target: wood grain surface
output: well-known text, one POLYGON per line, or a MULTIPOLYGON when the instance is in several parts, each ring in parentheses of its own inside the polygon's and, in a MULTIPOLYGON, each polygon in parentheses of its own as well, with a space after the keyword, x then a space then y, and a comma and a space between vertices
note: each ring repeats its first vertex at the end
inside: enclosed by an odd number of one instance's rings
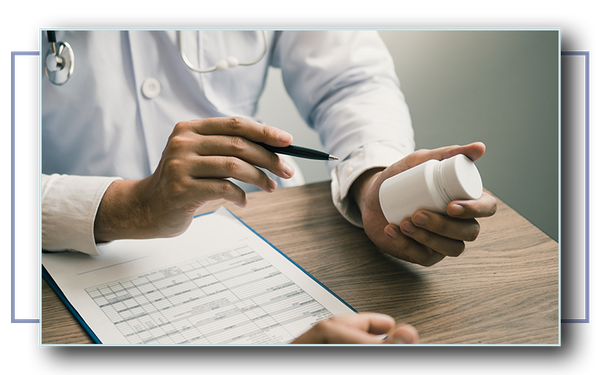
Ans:
MULTIPOLYGON (((223 205, 359 312, 372 311, 390 314, 399 322, 410 323, 418 329, 422 344, 559 344, 559 279, 558 244, 504 203, 498 200, 498 211, 493 217, 480 219, 481 231, 477 241, 468 244, 464 253, 458 258, 447 258, 432 267, 424 267, 403 262, 384 253, 372 244, 362 229, 352 226, 338 213, 331 201, 329 181, 293 188, 279 189, 270 194, 259 192, 248 194, 249 205, 242 209, 224 201, 212 202, 199 212, 209 212, 223 205)), ((44 280, 42 286, 42 344, 89 344, 91 340, 44 280)))

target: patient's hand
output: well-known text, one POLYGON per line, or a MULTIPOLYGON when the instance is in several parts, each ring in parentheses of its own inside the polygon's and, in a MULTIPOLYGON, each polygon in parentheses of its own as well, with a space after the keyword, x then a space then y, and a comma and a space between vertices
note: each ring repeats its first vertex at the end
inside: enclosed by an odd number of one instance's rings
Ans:
POLYGON ((394 319, 387 315, 372 313, 361 313, 359 314, 352 314, 333 317, 318 323, 309 330, 292 342, 292 344, 414 344, 418 343, 418 333, 416 329, 409 325, 400 325, 396 326, 394 319), (383 334, 387 334, 387 338, 383 340, 379 337, 383 334))

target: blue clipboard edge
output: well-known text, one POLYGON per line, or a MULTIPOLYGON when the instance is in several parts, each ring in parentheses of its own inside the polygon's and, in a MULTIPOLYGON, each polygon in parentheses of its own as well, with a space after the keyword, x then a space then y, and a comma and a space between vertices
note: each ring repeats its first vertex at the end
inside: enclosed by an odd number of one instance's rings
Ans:
MULTIPOLYGON (((42 276, 57 295, 59 298, 90 337, 95 344, 103 344, 94 333, 82 317, 68 300, 60 288, 55 282, 52 277, 42 264, 42 276)), ((355 309, 324 285, 312 275, 309 273, 276 247, 268 241, 229 210, 225 208, 229 213, 247 228, 289 261, 308 276, 329 293, 332 295, 354 312, 357 313, 355 309)), ((194 218, 211 214, 213 214, 217 211, 212 211, 210 212, 194 216, 194 218)))
POLYGON ((68 300, 60 288, 55 282, 43 265, 42 266, 42 276, 57 295, 59 298, 68 309, 90 337, 95 344, 103 344, 101 342, 81 316, 72 305, 68 300))

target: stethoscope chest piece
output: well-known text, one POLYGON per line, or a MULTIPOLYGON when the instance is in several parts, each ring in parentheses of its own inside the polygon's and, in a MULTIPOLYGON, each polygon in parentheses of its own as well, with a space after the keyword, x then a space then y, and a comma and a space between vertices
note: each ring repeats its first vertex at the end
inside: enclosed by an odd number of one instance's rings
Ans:
POLYGON ((51 82, 56 85, 62 85, 66 83, 72 75, 74 68, 74 53, 72 47, 66 42, 56 42, 46 54, 44 62, 45 72, 51 82))

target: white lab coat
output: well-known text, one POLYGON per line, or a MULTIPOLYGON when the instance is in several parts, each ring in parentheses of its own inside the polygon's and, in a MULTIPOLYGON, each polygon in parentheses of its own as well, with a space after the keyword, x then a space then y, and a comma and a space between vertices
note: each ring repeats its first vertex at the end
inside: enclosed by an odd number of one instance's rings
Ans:
MULTIPOLYGON (((59 31, 56 38, 70 43, 75 53, 75 71, 69 82, 62 86, 52 85, 44 75, 42 85, 42 240, 44 249, 71 249, 97 254, 93 239, 93 218, 103 192, 113 179, 100 179, 81 183, 83 176, 110 176, 129 179, 141 179, 152 173, 159 161, 169 135, 178 121, 209 117, 240 116, 255 119, 257 103, 263 89, 269 65, 281 69, 285 87, 307 124, 317 130, 327 151, 346 161, 328 164, 332 173, 334 203, 351 222, 360 225, 355 209, 348 206, 346 195, 351 184, 364 170, 379 166, 387 166, 414 150, 413 134, 408 111, 395 74, 392 59, 376 32, 328 31, 270 31, 268 55, 255 65, 202 74, 185 67, 179 52, 179 34, 175 31, 59 31), (143 87, 148 78, 160 82, 160 92, 150 99, 143 87), (85 222, 67 210, 73 205, 86 206, 85 222), (59 235, 61 228, 74 226, 74 237, 59 235), (88 203, 85 197, 91 189, 96 192, 88 203), (75 204, 69 202, 72 197, 83 197, 75 204), (50 174, 71 175, 49 177, 50 174)), ((264 45, 261 34, 255 31, 184 31, 184 51, 193 64, 208 67, 230 55, 245 63, 259 56, 264 45)), ((49 47, 44 34, 41 51, 45 52, 49 47)))

